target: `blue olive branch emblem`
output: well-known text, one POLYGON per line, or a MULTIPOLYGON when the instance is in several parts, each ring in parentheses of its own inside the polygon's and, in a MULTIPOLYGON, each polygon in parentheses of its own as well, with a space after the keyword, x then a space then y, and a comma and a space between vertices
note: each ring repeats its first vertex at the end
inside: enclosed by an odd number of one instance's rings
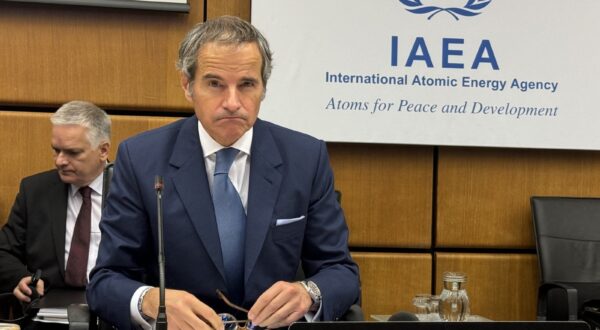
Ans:
POLYGON ((398 0, 407 7, 407 11, 417 14, 427 14, 432 13, 427 17, 429 21, 434 16, 441 12, 445 12, 449 14, 457 20, 459 20, 459 16, 474 16, 479 15, 481 10, 491 3, 492 0, 468 0, 466 4, 462 7, 452 7, 444 8, 436 6, 427 6, 422 4, 421 0, 398 0))

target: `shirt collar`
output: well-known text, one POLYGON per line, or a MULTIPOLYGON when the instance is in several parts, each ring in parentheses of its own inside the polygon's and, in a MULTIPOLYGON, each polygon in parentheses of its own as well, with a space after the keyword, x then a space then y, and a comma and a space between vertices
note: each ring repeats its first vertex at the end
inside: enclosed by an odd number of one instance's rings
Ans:
MULTIPOLYGON (((205 158, 209 156, 226 147, 221 145, 212 138, 204 128, 199 120, 198 122, 198 129, 200 141, 205 158)), ((250 155, 250 151, 252 142, 253 132, 253 126, 241 136, 231 147, 235 148, 248 155, 250 155)))
MULTIPOLYGON (((92 190, 93 191, 101 195, 102 195, 103 181, 103 177, 104 171, 99 175, 88 185, 92 190)), ((70 184, 70 190, 69 192, 71 197, 74 197, 78 192, 78 191, 81 187, 77 186, 73 184, 70 184)))

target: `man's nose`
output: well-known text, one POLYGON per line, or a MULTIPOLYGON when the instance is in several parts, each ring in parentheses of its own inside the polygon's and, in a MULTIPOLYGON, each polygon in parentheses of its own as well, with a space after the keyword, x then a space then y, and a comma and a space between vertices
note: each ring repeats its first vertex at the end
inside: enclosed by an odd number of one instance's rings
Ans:
POLYGON ((234 112, 238 110, 241 106, 238 89, 234 87, 232 87, 228 89, 228 93, 225 100, 223 105, 225 109, 231 112, 234 112))
POLYGON ((62 152, 59 152, 56 154, 55 161, 56 166, 63 166, 69 163, 67 159, 62 152))

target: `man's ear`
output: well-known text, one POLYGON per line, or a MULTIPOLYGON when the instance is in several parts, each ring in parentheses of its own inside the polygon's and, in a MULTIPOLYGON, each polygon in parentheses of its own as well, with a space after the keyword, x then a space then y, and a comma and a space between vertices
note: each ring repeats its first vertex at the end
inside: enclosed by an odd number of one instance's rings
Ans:
POLYGON ((110 142, 102 142, 98 147, 98 148, 100 152, 100 156, 102 161, 106 161, 108 159, 110 148, 110 142))
POLYGON ((184 92, 184 94, 186 98, 189 102, 192 102, 191 86, 191 82, 187 76, 183 73, 180 73, 180 84, 184 92))

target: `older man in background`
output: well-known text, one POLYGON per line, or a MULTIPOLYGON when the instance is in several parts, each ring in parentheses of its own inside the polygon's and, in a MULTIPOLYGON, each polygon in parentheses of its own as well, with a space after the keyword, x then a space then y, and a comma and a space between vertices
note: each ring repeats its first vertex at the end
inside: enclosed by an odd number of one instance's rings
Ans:
POLYGON ((101 204, 103 189, 103 171, 107 162, 110 145, 111 121, 105 111, 91 103, 82 101, 72 101, 61 106, 51 117, 52 126, 51 141, 56 169, 36 174, 23 179, 7 222, 0 232, 0 292, 12 292, 16 298, 24 303, 30 302, 35 294, 41 295, 55 288, 86 288, 89 273, 95 264, 100 238, 99 224, 101 215, 101 204), (30 288, 32 276, 37 270, 41 270, 41 277, 35 285, 35 293, 30 288))

